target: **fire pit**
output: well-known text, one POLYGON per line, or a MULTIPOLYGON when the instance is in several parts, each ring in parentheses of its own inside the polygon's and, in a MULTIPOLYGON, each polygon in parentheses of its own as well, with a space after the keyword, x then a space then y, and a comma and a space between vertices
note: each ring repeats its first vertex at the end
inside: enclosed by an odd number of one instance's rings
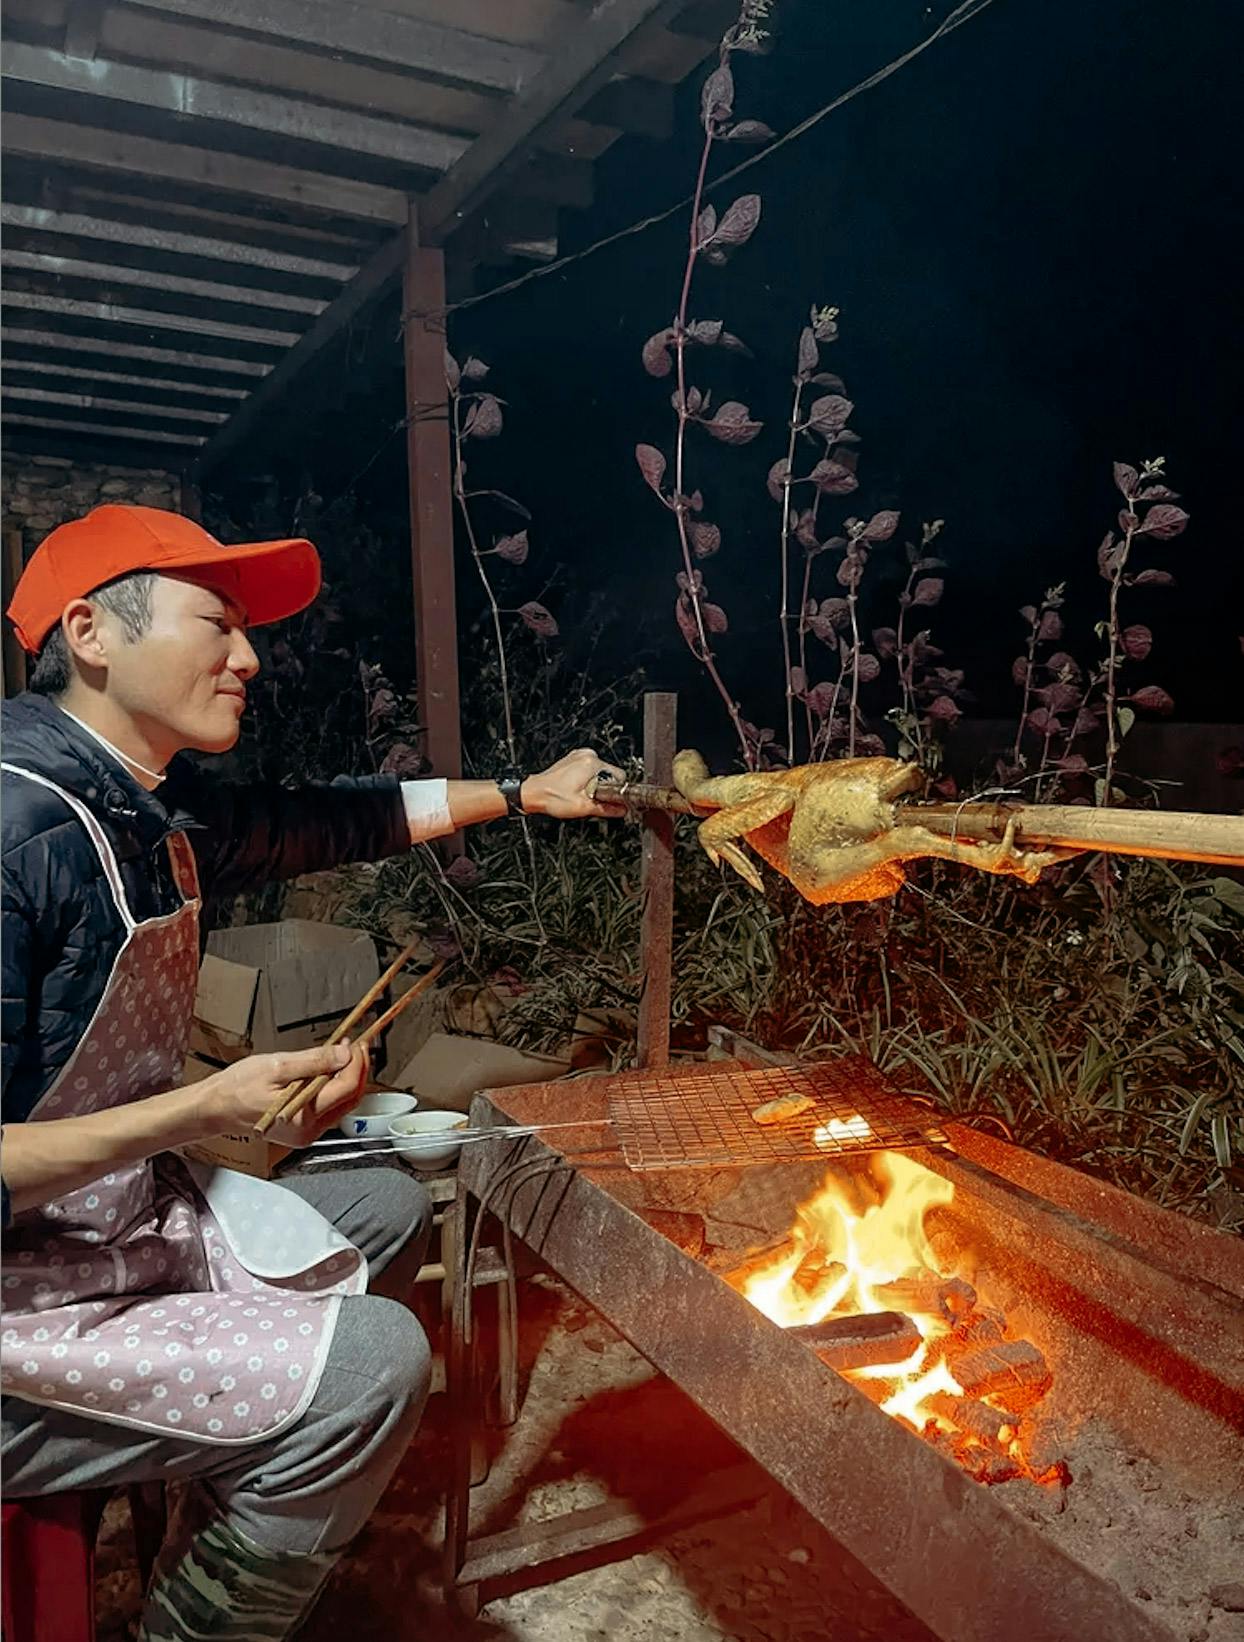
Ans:
MULTIPOLYGON (((1236 1242, 952 1122, 943 1127, 944 1145, 748 1166, 628 1168, 608 1115, 618 1109, 618 1078, 504 1091, 476 1102, 475 1122, 583 1122, 583 1127, 466 1148, 459 1173, 464 1227, 486 1196, 491 1210, 717 1422, 918 1617, 948 1642, 993 1642, 1011 1634, 1032 1642, 1188 1642, 1205 1622, 1211 1585, 1236 1577, 1241 1434, 1244 1430, 1244 1253, 1236 1242), (1146 1549, 1146 1524, 1168 1538, 1175 1504, 1182 1511, 1177 1544, 1146 1549)), ((471 1583, 481 1566, 466 1540, 467 1478, 459 1461, 447 1536, 450 1579, 471 1583)), ((460 1314, 451 1367, 464 1423, 466 1354, 460 1314)), ((752 1073, 729 1069, 750 1099, 752 1073)))
POLYGON ((750 1259, 727 1278, 762 1313, 791 1332, 889 1414, 932 1442, 978 1481, 998 1484, 1022 1476, 1043 1485, 1066 1486, 1069 1478, 1058 1424, 1044 1414, 1053 1376, 1046 1355, 1029 1340, 1014 1337, 1004 1312, 986 1303, 967 1279, 942 1271, 927 1228, 938 1210, 953 1204, 955 1186, 909 1156, 885 1152, 868 1171, 833 1171, 799 1209, 790 1235, 779 1247, 750 1259))

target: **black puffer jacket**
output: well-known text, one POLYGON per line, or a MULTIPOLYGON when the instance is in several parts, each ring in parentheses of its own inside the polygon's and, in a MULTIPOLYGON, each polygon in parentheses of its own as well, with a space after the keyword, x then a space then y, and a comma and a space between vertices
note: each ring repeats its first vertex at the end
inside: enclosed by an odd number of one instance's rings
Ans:
MULTIPOLYGON (((204 894, 228 894, 354 861, 380 859, 409 849, 409 832, 399 785, 384 777, 300 789, 212 784, 184 760, 175 761, 157 794, 144 791, 93 739, 46 698, 28 694, 4 704, 0 718, 3 762, 32 770, 80 799, 99 817, 118 859, 131 909, 138 921, 170 912, 179 904, 163 842, 170 832, 184 828, 194 848, 204 894)), ((2 875, 3 1061, 2 1114, 4 1123, 24 1120, 75 1049, 98 1004, 124 936, 96 851, 79 821, 56 794, 6 770, 2 782, 2 875)))

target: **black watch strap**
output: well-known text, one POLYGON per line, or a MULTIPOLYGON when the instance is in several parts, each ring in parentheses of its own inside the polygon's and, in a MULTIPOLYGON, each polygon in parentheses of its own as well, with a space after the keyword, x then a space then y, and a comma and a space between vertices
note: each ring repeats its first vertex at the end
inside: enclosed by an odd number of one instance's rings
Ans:
POLYGON ((517 819, 526 813, 522 805, 521 794, 524 777, 515 775, 499 778, 496 783, 506 803, 508 817, 517 819))

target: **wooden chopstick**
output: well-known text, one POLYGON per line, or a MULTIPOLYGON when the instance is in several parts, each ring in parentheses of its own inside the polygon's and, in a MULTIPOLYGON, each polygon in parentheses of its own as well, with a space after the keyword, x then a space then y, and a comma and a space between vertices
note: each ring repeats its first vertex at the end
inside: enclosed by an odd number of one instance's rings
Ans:
MULTIPOLYGON (((287 1121, 296 1116, 327 1085, 333 1074, 323 1074, 306 1082, 297 1080, 285 1086, 255 1125, 256 1132, 263 1135, 279 1120, 287 1121)), ((438 960, 410 989, 359 1035, 356 1044, 367 1045, 412 1002, 432 985, 445 968, 445 960, 438 960)), ((413 943, 372 987, 329 1038, 329 1044, 337 1043, 373 1004, 413 949, 413 943)))
MULTIPOLYGON (((340 1041, 366 1012, 384 991, 421 943, 417 938, 407 945, 332 1032, 326 1042, 327 1047, 340 1041)), ((257 1127, 261 1133, 274 1122, 304 1080, 294 1078, 280 1090, 257 1127)))

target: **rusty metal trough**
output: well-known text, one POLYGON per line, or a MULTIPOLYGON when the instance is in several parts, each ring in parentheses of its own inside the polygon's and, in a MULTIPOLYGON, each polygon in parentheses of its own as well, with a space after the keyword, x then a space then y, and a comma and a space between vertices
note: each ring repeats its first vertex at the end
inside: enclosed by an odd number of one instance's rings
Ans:
MULTIPOLYGON (((610 1078, 502 1090, 475 1100, 475 1124, 583 1121, 584 1128, 465 1148, 459 1172, 459 1278, 465 1278, 465 1241, 483 1198, 501 1222, 686 1394, 937 1636, 948 1642, 1084 1642, 1170 1642, 1176 1633, 1114 1582, 1107 1553, 1081 1543, 1072 1556, 1042 1520, 1016 1510, 1000 1491, 980 1486, 733 1291, 682 1232, 745 1196, 756 1244, 787 1229, 793 1208, 826 1174, 823 1163, 634 1173, 625 1166, 605 1121, 610 1078), (499 1186, 500 1170, 530 1163, 499 1186)), ((1203 1498, 1227 1502, 1240 1487, 1244 1407, 1244 1248, 1235 1241, 1070 1170, 950 1122, 946 1146, 912 1154, 955 1184, 955 1200, 927 1219, 932 1241, 949 1266, 968 1266, 1005 1297, 1007 1311, 1053 1360, 1059 1412, 1074 1426, 1103 1421, 1120 1446, 1151 1458, 1203 1498)), ((446 1569, 448 1584, 478 1591, 496 1565, 475 1562, 469 1537, 469 1351, 463 1332, 468 1294, 460 1280, 448 1371, 460 1438, 447 1516, 446 1569)))

